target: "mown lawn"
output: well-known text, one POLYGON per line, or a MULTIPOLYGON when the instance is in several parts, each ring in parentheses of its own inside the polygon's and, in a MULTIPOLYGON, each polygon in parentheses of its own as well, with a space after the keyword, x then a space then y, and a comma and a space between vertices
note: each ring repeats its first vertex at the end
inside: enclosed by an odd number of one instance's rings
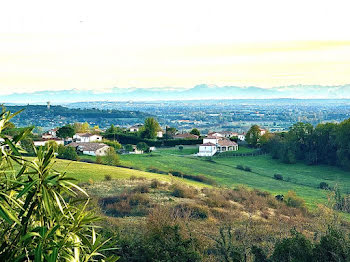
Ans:
POLYGON ((300 196, 304 198, 309 206, 314 207, 319 203, 326 203, 329 191, 318 189, 319 183, 325 181, 331 186, 338 184, 342 191, 346 193, 350 184, 350 173, 339 169, 335 167, 325 166, 310 166, 300 163, 292 165, 288 165, 272 159, 270 156, 253 156, 222 158, 214 158, 210 161, 195 157, 170 155, 166 153, 162 154, 160 150, 157 153, 140 155, 122 155, 121 158, 122 165, 136 167, 143 170, 146 170, 151 167, 155 167, 163 171, 176 170, 189 174, 203 174, 216 180, 219 184, 230 187, 239 185, 243 185, 268 191, 274 194, 286 194, 288 190, 294 190, 300 196), (252 173, 236 169, 237 165, 249 166, 252 170, 252 173), (275 180, 273 177, 275 173, 279 173, 284 177, 284 181, 275 180))

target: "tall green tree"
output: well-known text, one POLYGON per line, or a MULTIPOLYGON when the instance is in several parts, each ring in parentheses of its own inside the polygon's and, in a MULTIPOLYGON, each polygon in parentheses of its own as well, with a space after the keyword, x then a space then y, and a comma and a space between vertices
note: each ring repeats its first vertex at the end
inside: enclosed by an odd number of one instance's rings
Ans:
POLYGON ((150 117, 145 120, 143 128, 140 131, 141 137, 151 139, 155 139, 157 136, 157 131, 160 131, 161 129, 160 125, 159 124, 155 118, 150 117))
POLYGON ((57 137, 59 137, 65 139, 73 137, 75 133, 75 129, 70 125, 66 125, 64 126, 59 128, 56 133, 57 137))
POLYGON ((200 132, 197 128, 193 128, 190 132, 190 134, 191 134, 195 135, 200 136, 200 132))
POLYGON ((260 127, 257 125, 253 125, 248 131, 246 135, 246 139, 247 143, 254 147, 257 147, 259 144, 259 140, 261 136, 260 133, 260 127))

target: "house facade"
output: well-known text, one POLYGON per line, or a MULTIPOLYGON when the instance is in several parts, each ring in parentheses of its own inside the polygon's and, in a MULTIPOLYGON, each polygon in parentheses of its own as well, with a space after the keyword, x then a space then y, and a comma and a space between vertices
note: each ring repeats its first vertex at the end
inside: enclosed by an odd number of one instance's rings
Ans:
POLYGON ((207 137, 203 139, 203 143, 199 147, 199 151, 196 156, 212 156, 217 153, 225 152, 230 151, 237 151, 238 149, 238 144, 224 137, 208 136, 207 137))
POLYGON ((143 125, 141 124, 136 124, 138 125, 131 126, 129 129, 130 132, 138 132, 139 131, 142 126, 143 128, 143 125))
POLYGON ((77 133, 73 136, 73 140, 76 142, 81 142, 85 143, 96 142, 102 141, 102 137, 101 135, 86 133, 77 133))
POLYGON ((107 145, 103 143, 99 143, 81 142, 73 142, 65 146, 68 146, 73 147, 79 152, 86 155, 97 156, 103 156, 107 155, 108 151, 110 147, 107 145))
POLYGON ((33 143, 35 147, 44 146, 50 141, 54 141, 55 142, 59 145, 64 145, 64 141, 63 139, 53 138, 43 138, 40 140, 33 141, 33 143))
POLYGON ((199 136, 188 133, 184 133, 182 134, 178 134, 172 137, 175 139, 198 139, 199 137, 199 136))

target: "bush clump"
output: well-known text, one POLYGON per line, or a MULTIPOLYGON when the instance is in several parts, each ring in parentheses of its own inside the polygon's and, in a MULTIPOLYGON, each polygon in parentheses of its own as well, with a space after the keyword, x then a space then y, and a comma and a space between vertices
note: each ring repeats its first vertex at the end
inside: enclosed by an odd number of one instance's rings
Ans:
POLYGON ((194 198, 197 193, 197 190, 191 187, 180 184, 174 184, 169 188, 171 191, 171 195, 175 197, 182 198, 194 198))
POLYGON ((319 185, 319 187, 320 189, 329 190, 330 188, 328 184, 329 183, 323 182, 322 181, 319 185))
POLYGON ((187 179, 204 183, 211 185, 215 185, 218 183, 213 179, 209 178, 203 175, 194 175, 184 174, 183 172, 174 170, 170 170, 169 173, 174 176, 183 178, 187 179))
POLYGON ((154 178, 151 182, 150 187, 154 189, 159 187, 161 184, 159 180, 155 179, 154 178))
POLYGON ((133 190, 133 192, 144 193, 149 193, 149 185, 148 185, 144 183, 143 184, 137 185, 133 190))
POLYGON ((297 196, 295 191, 288 191, 286 196, 284 198, 285 201, 287 206, 297 208, 304 209, 306 208, 304 199, 301 198, 297 196))
POLYGON ((244 168, 245 171, 249 172, 253 171, 252 170, 250 167, 246 166, 244 168))
POLYGON ((242 165, 237 165, 236 168, 240 170, 245 170, 244 166, 242 165))
POLYGON ((165 174, 167 173, 163 171, 156 167, 150 167, 147 169, 148 171, 149 172, 161 174, 165 174))
POLYGON ((279 180, 283 180, 283 176, 280 174, 276 174, 278 173, 274 174, 274 179, 279 180))
POLYGON ((208 218, 209 214, 208 208, 204 207, 204 206, 192 204, 184 203, 175 206, 174 209, 175 212, 182 217, 187 217, 197 219, 204 219, 208 218))
POLYGON ((105 181, 111 181, 112 180, 112 176, 110 175, 105 175, 104 178, 105 181))

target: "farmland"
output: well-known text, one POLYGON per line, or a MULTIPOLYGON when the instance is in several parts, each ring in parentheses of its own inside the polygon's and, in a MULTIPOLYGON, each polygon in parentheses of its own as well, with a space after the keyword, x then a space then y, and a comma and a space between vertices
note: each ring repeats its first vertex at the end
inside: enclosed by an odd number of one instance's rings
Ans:
POLYGON ((121 155, 121 161, 122 165, 132 167, 146 171, 151 167, 155 167, 163 171, 175 170, 180 171, 186 174, 198 175, 200 174, 205 175, 216 180, 219 185, 230 187, 241 185, 246 185, 250 187, 268 191, 274 194, 285 194, 290 190, 294 190, 297 194, 305 199, 308 206, 314 207, 319 203, 325 203, 327 200, 327 195, 329 191, 318 189, 320 182, 325 182, 332 186, 338 184, 343 193, 347 193, 347 186, 350 185, 350 176, 347 172, 331 166, 309 166, 302 163, 287 165, 273 159, 269 155, 220 158, 214 157, 211 159, 202 159, 195 157, 171 153, 167 150, 159 150, 151 154, 137 155, 121 155), (252 172, 236 169, 237 165, 247 166, 251 168, 252 172), (284 181, 274 179, 275 173, 282 174, 284 181))

